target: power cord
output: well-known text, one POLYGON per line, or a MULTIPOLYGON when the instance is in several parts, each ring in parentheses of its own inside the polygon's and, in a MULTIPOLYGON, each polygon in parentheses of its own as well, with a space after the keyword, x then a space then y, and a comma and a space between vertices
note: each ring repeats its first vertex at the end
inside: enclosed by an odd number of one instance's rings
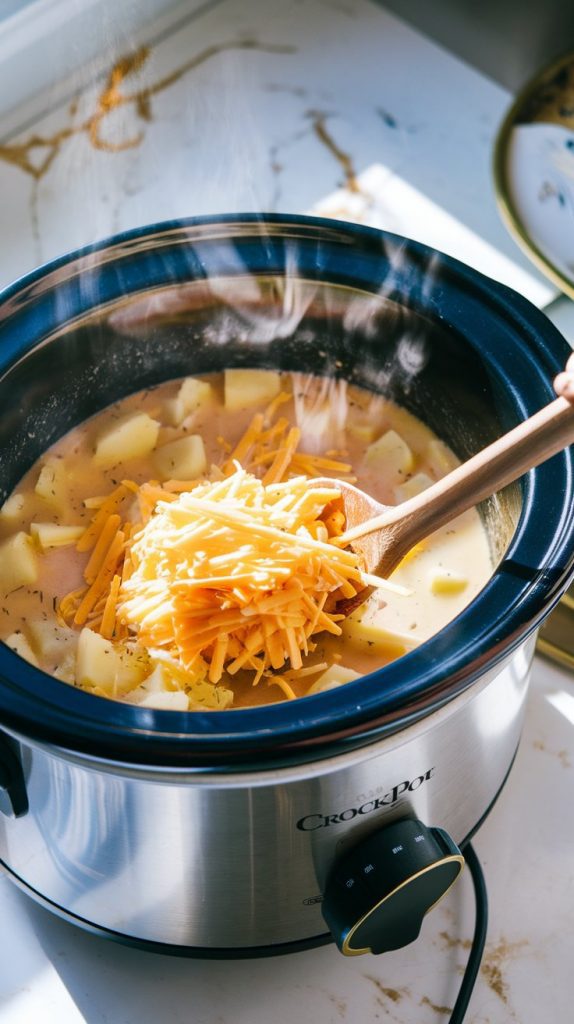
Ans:
POLYGON ((472 878, 475 897, 476 911, 474 935, 467 963, 457 998, 448 1024, 463 1024, 464 1019, 480 967, 485 945, 488 921, 488 899, 485 881, 481 866, 472 845, 468 843, 464 850, 464 857, 472 878))

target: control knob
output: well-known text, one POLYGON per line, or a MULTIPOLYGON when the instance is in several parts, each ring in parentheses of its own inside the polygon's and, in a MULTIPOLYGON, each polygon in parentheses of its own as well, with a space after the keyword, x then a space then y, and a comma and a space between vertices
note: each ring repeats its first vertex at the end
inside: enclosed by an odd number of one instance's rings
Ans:
POLYGON ((336 862, 327 880, 322 907, 324 917, 341 952, 349 956, 370 952, 378 954, 405 946, 418 938, 424 916, 447 893, 462 871, 464 859, 458 847, 444 830, 434 827, 427 827, 416 819, 402 819, 380 829, 361 841, 336 862))

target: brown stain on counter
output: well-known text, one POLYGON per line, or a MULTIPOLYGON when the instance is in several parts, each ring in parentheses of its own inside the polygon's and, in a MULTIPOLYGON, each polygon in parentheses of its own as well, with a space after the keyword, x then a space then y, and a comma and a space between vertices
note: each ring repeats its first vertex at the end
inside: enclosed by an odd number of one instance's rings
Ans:
MULTIPOLYGON (((410 998, 411 994, 408 988, 397 988, 384 985, 379 979, 374 976, 365 973, 363 977, 373 985, 377 991, 375 998, 376 1004, 382 1008, 385 1020, 389 1020, 395 1022, 395 1024, 405 1024, 405 1019, 399 1010, 399 1017, 394 1012, 397 1008, 404 998, 410 998)), ((375 1014, 375 1018, 379 1019, 379 1014, 375 1014)))
POLYGON ((364 977, 371 982, 384 997, 394 1003, 401 1002, 402 998, 410 996, 409 990, 404 988, 400 989, 384 986, 382 982, 377 978, 371 975, 365 974, 364 977))
POLYGON ((317 138, 329 151, 334 157, 342 168, 345 178, 345 186, 351 192, 360 194, 361 190, 351 156, 340 148, 327 126, 328 115, 322 111, 309 110, 307 116, 311 119, 313 130, 317 138))
MULTIPOLYGON (((527 940, 511 942, 502 937, 498 943, 487 945, 480 970, 481 977, 488 986, 507 1008, 510 1015, 509 1020, 517 1020, 509 1004, 509 985, 504 974, 504 970, 529 944, 527 940)), ((444 930, 439 936, 446 948, 452 949, 457 947, 468 951, 472 945, 471 940, 465 940, 452 937, 444 930)), ((445 1013, 447 1008, 443 1008, 445 1013)))
POLYGON ((491 990, 499 997, 504 1004, 508 1006, 508 993, 509 987, 503 973, 503 969, 509 961, 516 959, 517 954, 530 944, 525 940, 510 943, 503 938, 494 946, 488 947, 481 966, 481 974, 491 990))
MULTIPOLYGON (((45 175, 68 140, 81 135, 86 135, 94 149, 110 152, 117 152, 137 147, 144 137, 143 130, 116 143, 102 137, 102 128, 108 116, 122 107, 132 107, 141 121, 148 122, 152 120, 151 99, 169 88, 189 73, 222 53, 231 51, 254 50, 266 53, 290 54, 295 52, 295 47, 261 43, 253 38, 208 46, 194 57, 155 82, 130 92, 124 89, 126 81, 141 70, 147 62, 151 52, 149 47, 143 46, 132 53, 122 56, 109 71, 103 88, 95 102, 95 108, 89 116, 78 124, 71 124, 50 135, 33 134, 21 143, 9 143, 0 145, 0 160, 18 167, 37 182, 45 175), (34 161, 34 155, 45 151, 43 158, 34 161)), ((67 111, 72 120, 77 113, 78 101, 74 100, 67 111)))
POLYGON ((454 948, 461 948, 465 950, 470 950, 473 941, 465 939, 454 938, 445 931, 440 931, 439 937, 447 948, 451 949, 454 948))
POLYGON ((339 1016, 343 1019, 346 1017, 347 1009, 347 1001, 342 998, 330 993, 327 993, 329 1000, 337 1011, 339 1016))
POLYGON ((562 767, 569 768, 572 766, 570 760, 569 753, 565 748, 558 751, 549 750, 543 741, 539 740, 536 740, 532 742, 533 749, 546 753, 560 761, 562 767))
POLYGON ((453 1008, 451 1007, 438 1005, 434 1003, 426 996, 421 999, 420 1004, 422 1006, 427 1006, 431 1009, 437 1014, 442 1015, 451 1015, 453 1008))
MULTIPOLYGON (((383 998, 378 998, 377 1001, 386 1011, 387 1015, 389 1014, 388 1002, 396 1005, 401 1003, 404 998, 411 998, 411 993, 409 989, 405 988, 396 988, 385 986, 380 980, 373 976, 365 974, 363 976, 373 984, 383 998)), ((429 1008, 435 1014, 442 1016, 449 1016, 452 1012, 452 1007, 443 1006, 435 1003, 427 996, 423 996, 420 1001, 419 1005, 429 1008)), ((398 1021, 398 1018, 392 1018, 398 1021)))

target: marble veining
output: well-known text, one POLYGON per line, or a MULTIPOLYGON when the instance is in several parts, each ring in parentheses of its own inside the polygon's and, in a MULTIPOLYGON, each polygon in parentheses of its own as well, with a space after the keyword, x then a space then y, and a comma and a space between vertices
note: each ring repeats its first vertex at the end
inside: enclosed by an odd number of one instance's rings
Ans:
POLYGON ((457 61, 367 0, 330 4, 315 0, 287 0, 263 5, 257 0, 225 0, 185 17, 185 4, 175 7, 173 32, 143 27, 132 48, 115 55, 99 81, 91 81, 89 68, 55 91, 70 98, 45 112, 49 95, 38 99, 36 122, 29 104, 19 132, 11 114, 9 136, 0 121, 0 216, 12 246, 0 256, 0 280, 6 283, 46 259, 138 224, 194 214, 258 209, 290 212, 314 210, 339 187, 352 199, 363 199, 361 217, 366 222, 425 237, 424 223, 412 223, 410 196, 394 190, 390 204, 377 194, 376 202, 361 177, 373 166, 385 166, 387 176, 424 195, 442 216, 454 219, 469 236, 463 259, 486 246, 502 253, 493 270, 509 283, 515 282, 538 301, 546 301, 555 293, 518 252, 499 221, 491 189, 489 137, 485 137, 485 123, 494 128, 508 100, 501 89, 467 69, 468 79, 480 81, 480 101, 465 109, 462 92, 451 86, 460 70, 457 61), (413 67, 425 62, 424 89, 399 55, 411 46, 413 67), (442 109, 444 121, 433 115, 442 109), (446 128, 456 122, 457 133, 446 128))

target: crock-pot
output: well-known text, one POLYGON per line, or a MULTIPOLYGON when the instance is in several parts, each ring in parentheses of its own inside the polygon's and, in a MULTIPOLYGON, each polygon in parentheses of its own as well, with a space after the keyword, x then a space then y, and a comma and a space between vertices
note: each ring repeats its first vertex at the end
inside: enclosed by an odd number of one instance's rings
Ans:
MULTIPOLYGON (((520 734, 536 630, 569 583, 574 560, 573 459, 567 449, 480 507, 495 566, 482 592, 455 620, 420 647, 379 671, 326 693, 263 707, 207 713, 153 710, 98 698, 47 676, 0 643, 0 858, 11 879, 46 907, 87 929, 166 952, 227 956, 289 951, 336 938, 345 953, 392 947, 414 938, 424 913, 459 875, 463 848, 490 810, 512 766, 520 734)), ((0 500, 47 447, 82 419, 130 392, 176 377, 235 366, 272 367, 338 376, 390 396, 424 421, 464 459, 552 399, 552 381, 570 350, 551 323, 522 297, 460 263, 415 242, 363 227, 305 217, 245 215, 191 219, 134 230, 56 261, 15 283, 0 296, 0 500)))

